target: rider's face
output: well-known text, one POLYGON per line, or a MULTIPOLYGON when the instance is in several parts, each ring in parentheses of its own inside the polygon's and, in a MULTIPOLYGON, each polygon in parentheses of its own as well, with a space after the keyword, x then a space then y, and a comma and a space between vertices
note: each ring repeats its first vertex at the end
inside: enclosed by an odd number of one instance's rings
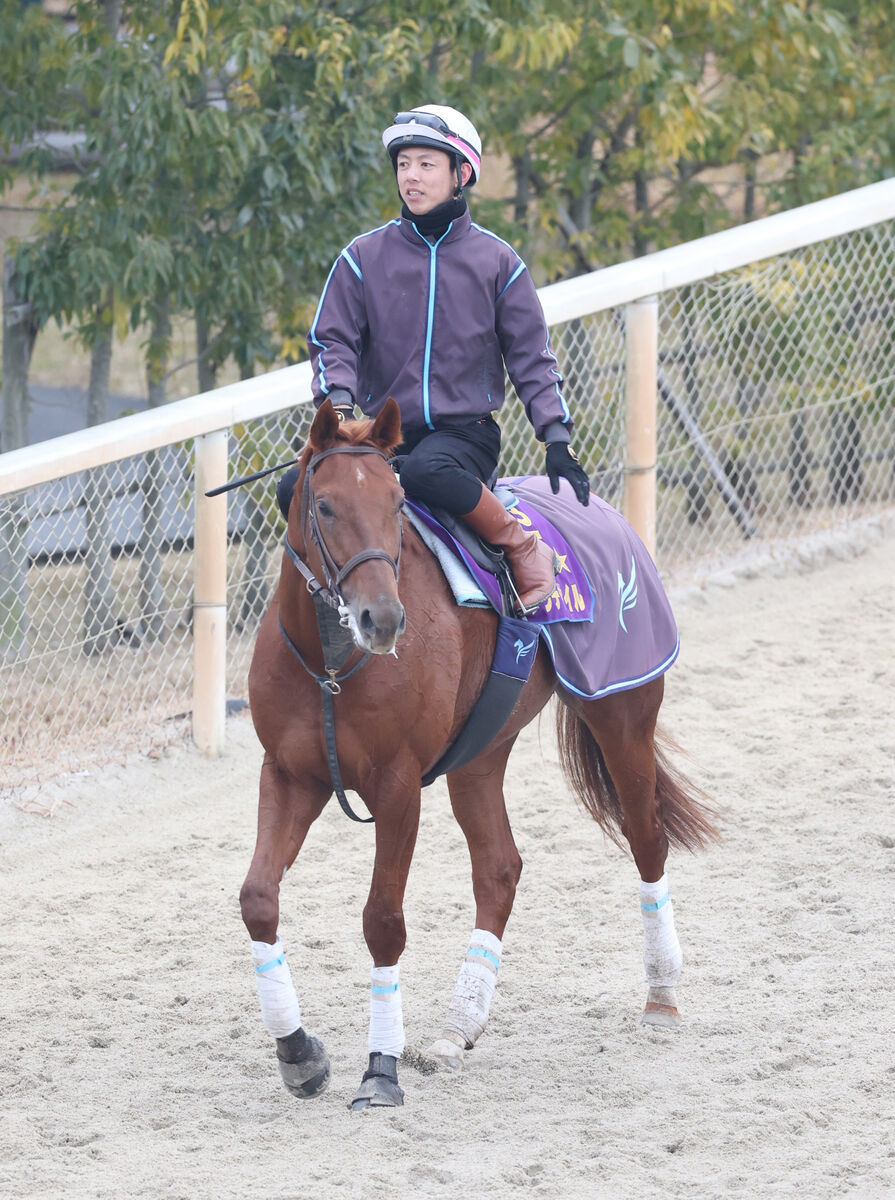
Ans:
POLYGON ((409 210, 416 216, 422 216, 451 198, 457 185, 456 175, 453 169, 451 157, 445 152, 427 147, 409 147, 398 152, 396 163, 397 182, 400 195, 409 210))

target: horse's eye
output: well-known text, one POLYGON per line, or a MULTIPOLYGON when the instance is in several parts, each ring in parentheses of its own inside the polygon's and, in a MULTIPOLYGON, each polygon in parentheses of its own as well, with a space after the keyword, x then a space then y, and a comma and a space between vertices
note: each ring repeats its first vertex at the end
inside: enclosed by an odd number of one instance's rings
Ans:
POLYGON ((334 513, 327 501, 318 499, 316 503, 317 510, 320 516, 327 518, 333 517, 334 513))

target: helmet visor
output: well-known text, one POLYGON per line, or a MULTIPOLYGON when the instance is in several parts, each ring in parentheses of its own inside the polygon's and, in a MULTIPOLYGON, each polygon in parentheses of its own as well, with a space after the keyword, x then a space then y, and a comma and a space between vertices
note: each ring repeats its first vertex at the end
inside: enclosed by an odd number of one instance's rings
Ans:
POLYGON ((440 115, 426 112, 414 111, 403 111, 396 114, 393 120, 392 125, 413 124, 425 126, 436 130, 444 135, 458 136, 450 128, 445 120, 440 115))

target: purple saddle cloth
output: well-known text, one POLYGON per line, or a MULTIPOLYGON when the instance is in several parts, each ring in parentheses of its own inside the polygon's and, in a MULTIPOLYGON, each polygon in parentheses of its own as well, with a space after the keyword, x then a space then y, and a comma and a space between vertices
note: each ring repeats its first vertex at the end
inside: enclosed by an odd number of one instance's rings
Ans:
MULTIPOLYGON (((567 482, 561 481, 559 494, 554 496, 545 476, 530 476, 500 480, 520 501, 510 511, 525 527, 536 528, 545 542, 554 548, 561 562, 555 594, 526 619, 538 629, 550 653, 559 680, 567 690, 585 698, 595 698, 640 685, 663 674, 673 664, 679 652, 679 636, 672 610, 651 556, 636 533, 616 509, 592 494, 588 508, 579 504, 567 482)), ((494 577, 482 570, 424 509, 413 506, 430 528, 437 527, 443 540, 448 539, 495 607, 500 612, 499 591, 494 577)))

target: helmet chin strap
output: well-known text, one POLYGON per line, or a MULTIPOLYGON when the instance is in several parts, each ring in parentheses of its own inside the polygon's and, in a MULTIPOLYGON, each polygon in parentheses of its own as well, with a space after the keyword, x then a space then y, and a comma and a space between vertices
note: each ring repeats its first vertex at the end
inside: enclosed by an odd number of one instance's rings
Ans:
POLYGON ((454 199, 460 199, 463 195, 462 164, 462 160, 459 155, 455 155, 455 161, 457 180, 457 187, 454 193, 454 199))

